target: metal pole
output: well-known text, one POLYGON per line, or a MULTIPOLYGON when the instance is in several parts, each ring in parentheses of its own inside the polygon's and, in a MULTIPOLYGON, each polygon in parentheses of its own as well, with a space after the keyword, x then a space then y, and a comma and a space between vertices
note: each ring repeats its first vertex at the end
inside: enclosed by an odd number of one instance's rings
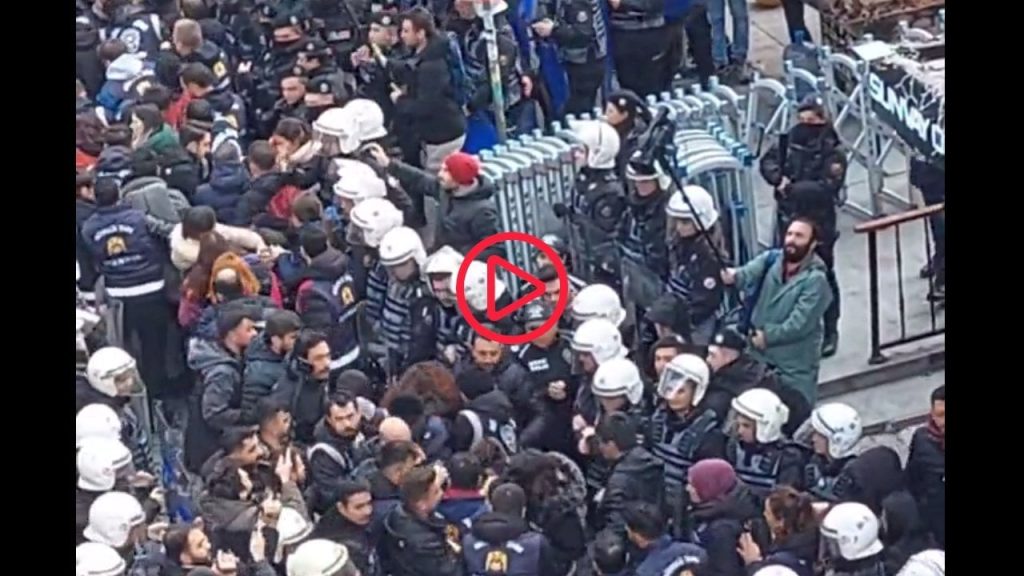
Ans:
POLYGON ((871 353, 869 364, 874 365, 883 363, 888 360, 881 352, 879 305, 878 251, 877 246, 877 232, 872 230, 868 234, 869 284, 870 328, 871 336, 871 353))
POLYGON ((486 44, 490 85, 492 93, 492 105, 499 142, 505 142, 507 135, 507 124, 505 116, 503 88, 501 80, 500 62, 497 41, 497 33, 495 24, 493 0, 477 0, 476 9, 484 24, 483 38, 486 44))

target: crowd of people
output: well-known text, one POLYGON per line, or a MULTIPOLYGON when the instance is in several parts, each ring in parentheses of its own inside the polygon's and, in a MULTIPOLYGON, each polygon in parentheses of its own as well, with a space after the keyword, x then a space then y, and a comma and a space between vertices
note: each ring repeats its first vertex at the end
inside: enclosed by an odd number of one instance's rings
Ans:
MULTIPOLYGON (((845 178, 845 159, 820 101, 805 101, 788 140, 764 154, 761 172, 777 192, 779 247, 734 267, 714 197, 699 186, 676 187, 660 166, 631 161, 651 118, 641 96, 663 89, 682 67, 678 35, 685 28, 702 77, 707 76, 698 28, 717 30, 702 4, 633 1, 541 3, 535 12, 496 1, 502 99, 511 127, 593 108, 613 60, 618 89, 604 94, 604 117, 573 126, 577 179, 568 227, 543 236, 573 273, 565 286, 544 253, 534 262, 547 294, 496 323, 486 319, 488 292, 511 304, 515 288, 489 278, 484 259, 505 249, 494 244, 457 276, 471 247, 502 229, 494 188, 468 150, 475 123, 493 111, 484 20, 467 0, 413 6, 316 0, 77 1, 76 202, 76 557, 79 576, 502 576, 817 576, 931 576, 944 574, 944 386, 932 393, 930 423, 916 432, 906 466, 890 448, 857 449, 864 429, 859 413, 843 403, 817 403, 818 367, 837 345, 838 293, 833 270, 836 195, 845 178), (476 332, 455 304, 457 292, 488 330, 509 335, 544 327, 565 292, 567 314, 527 344, 509 347, 476 332), (649 306, 624 298, 621 272, 629 262, 648 270, 664 290, 649 306), (609 248, 600 259, 570 258, 570 245, 596 233, 609 248), (562 94, 544 61, 564 72, 562 94), (731 294, 742 294, 739 309, 726 310, 731 294)), ((739 39, 731 61, 713 62, 743 72, 739 39)))

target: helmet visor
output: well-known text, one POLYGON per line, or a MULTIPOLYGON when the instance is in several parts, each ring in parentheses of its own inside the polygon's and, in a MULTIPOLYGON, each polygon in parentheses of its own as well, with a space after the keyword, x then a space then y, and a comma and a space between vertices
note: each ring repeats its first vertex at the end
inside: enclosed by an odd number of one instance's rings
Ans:
POLYGON ((110 375, 108 378, 113 384, 117 396, 130 396, 142 393, 145 390, 136 366, 131 367, 110 375))
POLYGON ((693 382, 687 375, 680 371, 675 369, 670 365, 665 368, 659 381, 657 391, 659 396, 666 399, 676 395, 684 386, 688 382, 693 382))

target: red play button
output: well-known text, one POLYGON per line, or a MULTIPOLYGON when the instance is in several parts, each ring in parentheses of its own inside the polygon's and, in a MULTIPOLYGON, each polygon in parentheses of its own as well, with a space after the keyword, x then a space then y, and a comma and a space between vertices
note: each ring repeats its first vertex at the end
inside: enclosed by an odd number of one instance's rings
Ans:
MULTIPOLYGON (((553 328, 558 322, 568 305, 569 288, 567 271, 558 254, 539 238, 520 232, 503 232, 482 240, 465 254, 465 258, 457 273, 456 284, 459 288, 456 293, 457 306, 464 320, 479 334, 490 340, 509 345, 516 345, 530 342, 553 328), (514 334, 499 334, 478 318, 467 302, 465 291, 466 274, 470 264, 491 246, 508 242, 523 242, 544 253, 554 266, 560 285, 560 296, 552 315, 544 324, 526 333, 514 334)), ((486 259, 486 318, 491 322, 498 322, 534 300, 544 295, 546 291, 545 283, 502 257, 492 255, 486 259), (530 285, 531 290, 510 304, 496 310, 496 290, 499 268, 530 285)))
POLYGON ((493 322, 499 321, 534 300, 544 295, 546 291, 546 285, 537 278, 499 256, 492 255, 487 260, 487 307, 486 314, 488 319, 493 322), (520 297, 512 303, 496 310, 495 282, 498 278, 497 271, 499 267, 506 270, 521 280, 529 283, 532 288, 530 292, 520 297))

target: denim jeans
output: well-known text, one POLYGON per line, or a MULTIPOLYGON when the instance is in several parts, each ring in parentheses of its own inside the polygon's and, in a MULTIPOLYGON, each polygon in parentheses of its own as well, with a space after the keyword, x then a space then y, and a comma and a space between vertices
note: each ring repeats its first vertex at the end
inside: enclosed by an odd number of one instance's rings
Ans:
POLYGON ((746 62, 749 49, 749 17, 747 0, 708 0, 707 4, 708 16, 712 33, 712 52, 715 65, 719 67, 724 66, 731 62, 742 63, 746 62), (725 16, 726 2, 732 17, 732 37, 731 44, 725 30, 725 16))

